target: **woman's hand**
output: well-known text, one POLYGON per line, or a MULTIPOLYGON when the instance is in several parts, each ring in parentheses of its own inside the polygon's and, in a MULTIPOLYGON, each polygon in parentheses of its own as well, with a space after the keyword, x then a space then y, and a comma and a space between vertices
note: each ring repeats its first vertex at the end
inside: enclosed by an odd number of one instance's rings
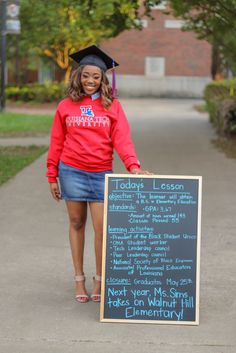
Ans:
POLYGON ((154 174, 148 171, 145 171, 139 168, 135 168, 131 170, 130 173, 133 174, 148 175, 152 175, 154 174))
POLYGON ((57 201, 59 201, 61 197, 61 196, 58 184, 57 182, 53 183, 50 183, 50 190, 53 198, 57 201))

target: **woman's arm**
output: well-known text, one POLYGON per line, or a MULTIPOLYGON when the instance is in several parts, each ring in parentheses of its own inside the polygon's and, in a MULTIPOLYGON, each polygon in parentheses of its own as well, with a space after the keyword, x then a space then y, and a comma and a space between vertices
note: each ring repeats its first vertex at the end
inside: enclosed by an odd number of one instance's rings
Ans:
POLYGON ((65 123, 60 114, 59 110, 57 110, 54 119, 51 131, 50 145, 49 148, 47 160, 47 171, 46 175, 48 178, 49 183, 57 183, 58 169, 58 165, 62 151, 65 139, 66 133, 66 127, 65 123))

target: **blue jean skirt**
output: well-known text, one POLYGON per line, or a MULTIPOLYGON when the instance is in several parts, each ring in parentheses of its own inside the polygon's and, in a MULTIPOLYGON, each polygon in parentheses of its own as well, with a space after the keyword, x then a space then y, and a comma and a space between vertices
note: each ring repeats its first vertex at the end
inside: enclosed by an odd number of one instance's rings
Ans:
POLYGON ((70 166, 60 161, 59 166, 58 174, 60 185, 61 194, 61 198, 65 200, 77 201, 100 202, 104 202, 104 194, 105 174, 110 174, 113 172, 110 170, 99 172, 87 172, 70 166))

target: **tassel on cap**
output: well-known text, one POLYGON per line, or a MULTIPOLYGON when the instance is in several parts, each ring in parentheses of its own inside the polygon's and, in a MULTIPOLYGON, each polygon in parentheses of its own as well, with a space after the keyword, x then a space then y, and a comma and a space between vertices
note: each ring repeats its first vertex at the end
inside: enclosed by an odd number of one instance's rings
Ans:
POLYGON ((114 59, 112 65, 113 65, 112 74, 112 95, 115 99, 116 95, 116 77, 115 64, 114 59))

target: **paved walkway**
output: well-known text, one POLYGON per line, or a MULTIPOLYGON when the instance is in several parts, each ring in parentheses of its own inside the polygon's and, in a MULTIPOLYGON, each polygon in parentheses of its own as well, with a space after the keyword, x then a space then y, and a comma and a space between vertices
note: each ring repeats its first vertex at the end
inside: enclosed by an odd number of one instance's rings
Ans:
MULTIPOLYGON (((67 215, 63 201, 58 204, 51 199, 45 177, 45 155, 26 168, 14 178, 0 188, 0 213, 1 235, 0 260, 0 351, 6 353, 91 353, 117 352, 157 353, 236 353, 235 330, 235 314, 236 308, 235 293, 236 285, 235 276, 236 258, 235 254, 236 214, 236 181, 236 162, 227 158, 215 149, 211 143, 215 136, 205 114, 199 114, 192 109, 193 101, 189 100, 124 100, 123 103, 131 124, 138 155, 144 168, 159 174, 203 175, 203 208, 202 231, 200 324, 196 327, 135 324, 117 324, 99 323, 99 306, 94 303, 78 304, 73 299, 73 272, 67 235, 67 215)), ((92 241, 93 236, 90 218, 87 228, 85 267, 88 289, 91 290, 94 264, 92 241)), ((115 172, 123 172, 124 168, 116 158, 115 172)))

